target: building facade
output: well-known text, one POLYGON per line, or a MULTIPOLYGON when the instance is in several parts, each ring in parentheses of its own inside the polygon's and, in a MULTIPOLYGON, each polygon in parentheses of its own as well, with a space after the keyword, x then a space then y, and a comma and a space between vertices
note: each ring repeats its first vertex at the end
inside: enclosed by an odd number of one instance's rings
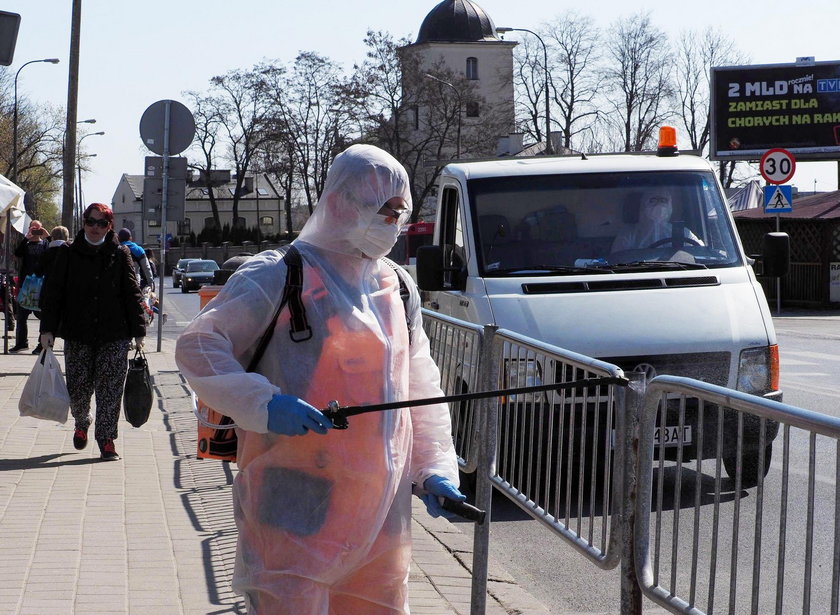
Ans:
MULTIPOLYGON (((127 228, 131 230, 135 242, 145 245, 158 245, 162 234, 159 209, 144 211, 143 202, 144 175, 122 174, 111 203, 114 214, 114 228, 127 228)), ((264 235, 273 235, 287 233, 285 198, 276 192, 270 182, 255 175, 252 180, 253 190, 239 199, 239 224, 247 228, 259 228, 264 235)), ((192 231, 197 235, 206 227, 211 227, 214 223, 210 198, 210 187, 186 187, 184 215, 180 220, 168 220, 166 233, 173 237, 188 237, 192 231)), ((221 223, 233 226, 232 212, 235 181, 212 189, 214 193, 221 223)), ((309 213, 292 210, 292 228, 298 231, 309 213)))

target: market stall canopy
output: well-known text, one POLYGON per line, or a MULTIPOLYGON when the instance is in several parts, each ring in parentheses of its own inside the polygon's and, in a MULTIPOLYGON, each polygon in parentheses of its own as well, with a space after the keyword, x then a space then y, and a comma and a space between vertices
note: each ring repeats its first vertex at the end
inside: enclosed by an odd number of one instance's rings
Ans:
POLYGON ((13 183, 4 176, 0 175, 0 232, 5 234, 7 226, 7 216, 10 216, 11 227, 24 235, 31 220, 26 213, 24 206, 24 190, 13 183))

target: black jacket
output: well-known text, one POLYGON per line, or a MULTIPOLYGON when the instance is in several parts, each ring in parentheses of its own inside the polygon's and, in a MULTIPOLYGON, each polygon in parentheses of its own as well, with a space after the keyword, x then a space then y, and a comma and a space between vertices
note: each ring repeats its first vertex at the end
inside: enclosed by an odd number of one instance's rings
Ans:
POLYGON ((91 345, 122 339, 145 336, 144 316, 141 293, 137 283, 129 251, 116 243, 113 231, 109 231, 102 246, 92 246, 86 242, 83 229, 77 235, 72 244, 59 246, 51 270, 44 283, 40 327, 41 332, 51 332, 57 336, 91 345))
POLYGON ((21 259, 18 271, 19 283, 21 287, 26 276, 34 273, 38 274, 40 260, 48 246, 47 240, 30 241, 24 238, 14 251, 14 255, 21 259))

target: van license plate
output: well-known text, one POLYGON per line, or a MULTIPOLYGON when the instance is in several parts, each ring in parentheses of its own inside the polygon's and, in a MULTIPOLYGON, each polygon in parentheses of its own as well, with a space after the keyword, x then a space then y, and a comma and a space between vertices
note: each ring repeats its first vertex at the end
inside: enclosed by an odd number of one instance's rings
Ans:
MULTIPOLYGON (((677 446, 679 443, 679 426, 666 426, 665 428, 657 427, 654 432, 654 444, 657 446, 677 446)), ((683 445, 692 443, 692 433, 690 425, 685 425, 682 429, 683 434, 682 441, 683 445)))

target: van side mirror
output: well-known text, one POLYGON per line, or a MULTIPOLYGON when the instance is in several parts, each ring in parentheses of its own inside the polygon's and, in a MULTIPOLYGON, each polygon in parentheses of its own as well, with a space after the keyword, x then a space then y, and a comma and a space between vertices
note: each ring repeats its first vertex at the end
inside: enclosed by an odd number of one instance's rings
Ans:
POLYGON ((763 275, 771 277, 783 277, 787 275, 789 271, 790 261, 790 239, 788 233, 778 232, 772 232, 764 235, 763 242, 763 250, 761 259, 763 266, 763 275))
POLYGON ((418 285, 421 290, 430 291, 438 291, 444 289, 444 283, 443 252, 441 247, 436 245, 427 245, 418 248, 416 254, 416 273, 418 285))

